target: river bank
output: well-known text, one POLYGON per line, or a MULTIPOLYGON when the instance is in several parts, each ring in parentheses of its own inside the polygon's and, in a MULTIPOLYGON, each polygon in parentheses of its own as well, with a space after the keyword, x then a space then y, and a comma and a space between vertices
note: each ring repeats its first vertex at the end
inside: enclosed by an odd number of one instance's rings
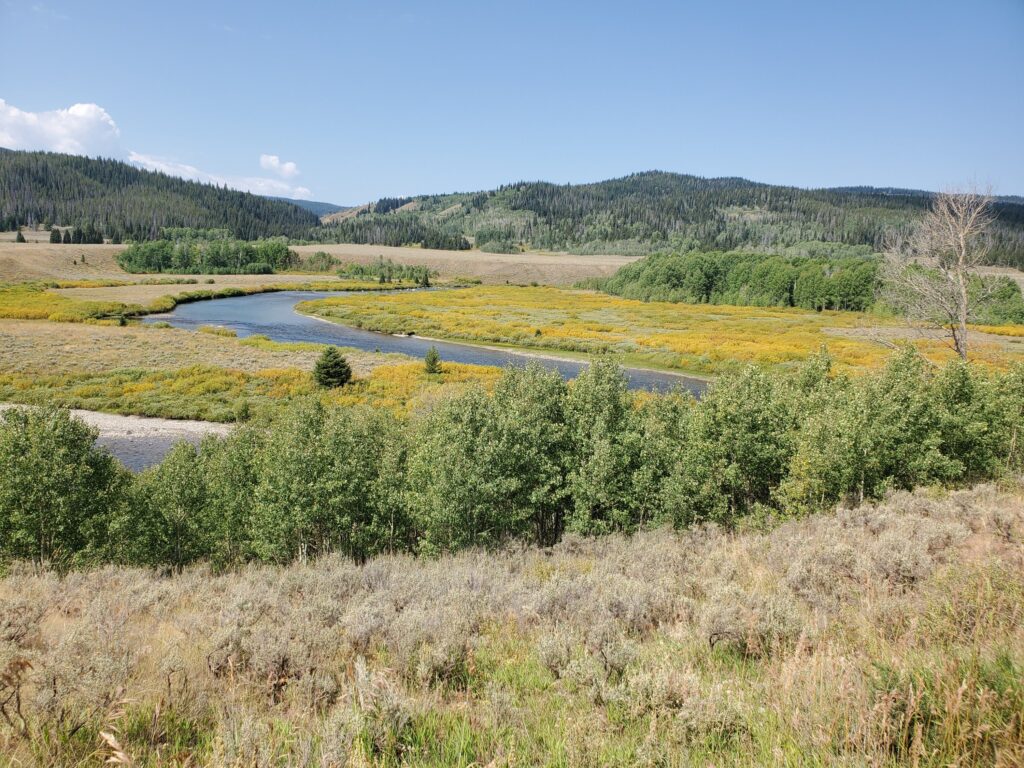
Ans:
MULTIPOLYGON (((231 425, 204 421, 176 420, 138 416, 126 416, 72 408, 71 414, 99 431, 97 444, 107 448, 112 454, 130 469, 138 471, 160 462, 176 443, 185 441, 197 446, 206 436, 225 436, 232 429, 231 425)), ((24 408, 29 406, 0 402, 0 413, 13 408, 24 408)))

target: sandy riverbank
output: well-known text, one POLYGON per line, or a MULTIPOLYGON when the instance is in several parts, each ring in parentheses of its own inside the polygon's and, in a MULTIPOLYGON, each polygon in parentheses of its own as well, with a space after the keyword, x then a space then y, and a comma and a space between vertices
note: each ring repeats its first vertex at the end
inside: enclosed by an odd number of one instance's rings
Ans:
MULTIPOLYGON (((105 447, 124 464, 135 471, 159 462, 174 445, 182 440, 196 445, 205 437, 212 435, 225 435, 232 429, 232 425, 201 421, 175 420, 137 416, 128 416, 74 409, 70 413, 99 431, 98 444, 105 447)), ((12 408, 29 407, 15 404, 0 403, 0 412, 12 408)))

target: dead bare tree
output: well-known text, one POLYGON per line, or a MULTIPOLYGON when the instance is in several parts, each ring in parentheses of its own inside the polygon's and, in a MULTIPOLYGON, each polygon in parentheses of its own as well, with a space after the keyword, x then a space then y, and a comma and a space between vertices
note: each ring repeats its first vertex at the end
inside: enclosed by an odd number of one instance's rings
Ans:
POLYGON ((978 268, 983 264, 990 250, 989 232, 995 217, 990 194, 975 191, 938 193, 922 220, 909 236, 892 238, 886 245, 884 266, 882 272, 884 300, 895 309, 902 312, 914 327, 937 330, 950 339, 954 350, 962 359, 967 360, 968 346, 967 327, 990 296, 994 286, 982 277, 978 268))

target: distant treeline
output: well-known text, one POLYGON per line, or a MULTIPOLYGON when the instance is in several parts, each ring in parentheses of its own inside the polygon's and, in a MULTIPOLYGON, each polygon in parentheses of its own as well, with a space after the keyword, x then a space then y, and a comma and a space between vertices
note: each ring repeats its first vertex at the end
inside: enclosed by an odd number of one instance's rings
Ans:
POLYGON ((466 250, 472 246, 460 231, 443 228, 422 218, 413 212, 396 212, 387 214, 365 213, 325 225, 310 233, 310 237, 319 242, 355 243, 392 246, 419 245, 425 248, 453 250, 466 250))
POLYGON ((337 273, 339 277, 366 280, 376 280, 380 283, 388 283, 399 281, 414 282, 424 287, 430 287, 430 277, 438 274, 423 266, 399 264, 390 259, 380 258, 368 264, 349 263, 341 266, 337 273))
MULTIPOLYGON (((791 307, 819 310, 869 310, 877 303, 880 257, 870 254, 868 248, 833 245, 815 247, 805 244, 800 250, 812 255, 789 256, 736 252, 695 252, 654 254, 622 267, 612 277, 588 281, 582 285, 627 298, 649 301, 791 307)), ((1019 285, 1008 277, 986 278, 986 284, 996 289, 976 320, 987 323, 1024 323, 1024 302, 1019 285)))
POLYGON ((187 228, 165 228, 162 233, 162 239, 131 244, 117 256, 118 263, 126 272, 137 273, 223 274, 267 274, 290 267, 296 262, 296 257, 284 242, 278 240, 244 241, 231 238, 228 230, 195 230, 187 228))
POLYGON ((20 225, 35 226, 42 224, 79 227, 90 226, 112 239, 145 240, 158 238, 163 227, 224 228, 234 237, 246 240, 279 236, 303 239, 320 221, 314 213, 287 202, 142 170, 125 162, 43 152, 23 152, 0 149, 0 230, 11 230, 20 225))
POLYGON ((620 370, 609 362, 595 362, 572 384, 539 367, 507 370, 490 395, 478 387, 404 420, 378 408, 327 408, 314 400, 295 402, 270 423, 242 426, 228 437, 207 439, 199 450, 182 442, 158 465, 135 477, 93 444, 96 433, 64 411, 10 409, 0 420, 0 560, 48 561, 63 568, 100 561, 176 568, 201 559, 226 567, 252 561, 283 563, 337 551, 360 561, 377 553, 408 552, 430 554, 519 542, 551 545, 568 532, 591 535, 711 522, 731 526, 752 515, 763 523, 830 507, 840 501, 878 498, 889 490, 936 484, 953 485, 997 478, 1024 469, 1024 365, 999 374, 956 362, 938 370, 909 349, 893 357, 886 370, 854 378, 830 375, 829 358, 821 354, 794 372, 773 374, 753 367, 719 379, 700 402, 682 394, 635 398, 620 370))

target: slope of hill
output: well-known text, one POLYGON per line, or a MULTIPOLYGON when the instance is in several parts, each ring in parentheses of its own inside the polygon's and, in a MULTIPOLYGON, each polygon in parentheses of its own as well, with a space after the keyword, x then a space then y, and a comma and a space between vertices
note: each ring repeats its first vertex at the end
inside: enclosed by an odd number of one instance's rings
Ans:
POLYGON ((319 216, 292 203, 146 171, 120 161, 42 152, 25 152, 0 149, 0 230, 13 229, 15 225, 34 225, 43 221, 62 226, 90 224, 101 229, 105 234, 145 239, 156 237, 163 226, 229 229, 234 236, 245 239, 283 235, 298 238, 306 237, 311 227, 319 226, 319 216))
MULTIPOLYGON (((879 247, 887 230, 909 228, 930 202, 930 193, 903 189, 860 187, 810 190, 764 184, 737 178, 707 178, 654 171, 591 184, 559 185, 543 182, 519 182, 490 191, 385 199, 328 219, 315 236, 326 241, 363 242, 398 245, 418 239, 425 231, 447 240, 463 237, 485 251, 510 252, 524 247, 585 253, 644 254, 664 249, 776 249, 807 241, 825 241, 879 247)), ((1024 265, 1024 206, 1003 197, 995 203, 999 218, 995 234, 994 263, 1017 266, 1024 265)))
POLYGON ((268 196, 268 199, 290 203, 313 213, 322 219, 328 216, 349 210, 348 206, 340 206, 332 203, 273 196, 268 196))

